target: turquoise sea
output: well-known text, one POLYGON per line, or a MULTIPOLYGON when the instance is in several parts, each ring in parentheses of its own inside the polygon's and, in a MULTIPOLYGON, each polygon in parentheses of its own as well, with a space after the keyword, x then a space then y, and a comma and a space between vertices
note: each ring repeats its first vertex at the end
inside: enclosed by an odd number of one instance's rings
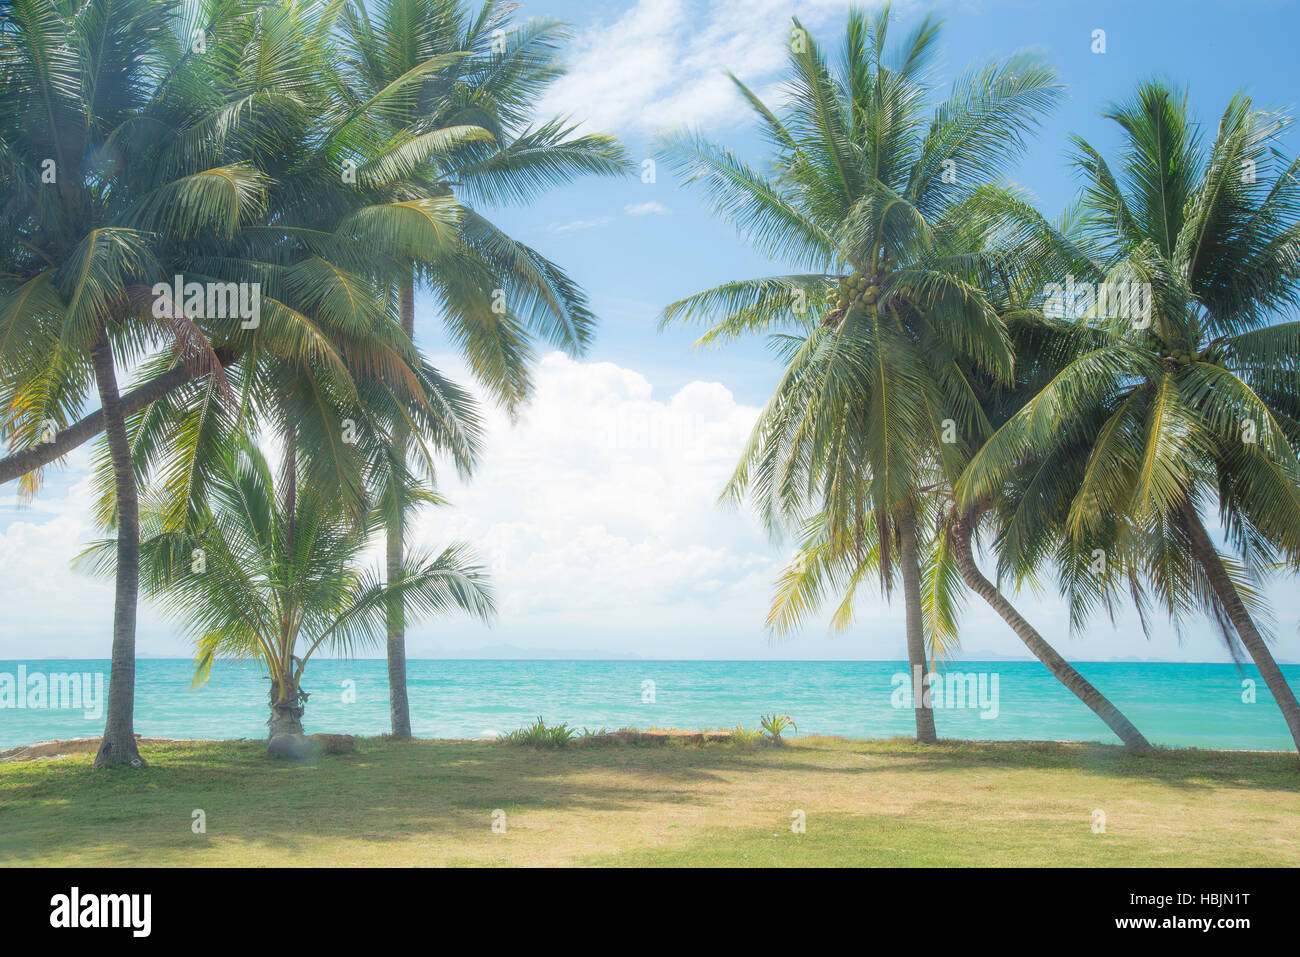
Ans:
MULTIPOLYGON (((485 738, 537 718, 591 728, 695 728, 757 726, 760 714, 789 712, 802 734, 827 734, 865 738, 910 735, 913 717, 893 678, 907 671, 905 663, 876 661, 446 660, 409 661, 409 690, 414 732, 419 737, 485 738)), ((1231 664, 1079 663, 1079 670, 1126 713, 1154 744, 1208 748, 1285 750, 1292 746, 1282 718, 1254 667, 1239 670, 1231 664), (1254 681, 1255 702, 1244 702, 1246 681, 1254 681)), ((962 661, 947 666, 952 692, 936 715, 940 737, 991 739, 1113 740, 1107 728, 1036 662, 962 661)), ((192 663, 177 659, 143 659, 137 665, 136 732, 151 737, 202 738, 258 738, 265 734, 267 680, 253 663, 219 662, 206 686, 191 690, 192 663)), ((61 674, 100 675, 107 689, 108 661, 42 660, 0 661, 0 749, 47 739, 93 736, 102 732, 103 712, 52 708, 52 694, 38 707, 14 707, 20 666, 30 691, 24 705, 40 703, 30 690, 61 674)), ((311 693, 305 719, 306 730, 373 735, 388 730, 386 667, 382 660, 329 661, 312 661, 304 687, 311 693)), ((1300 665, 1282 666, 1293 687, 1300 687, 1300 665)))

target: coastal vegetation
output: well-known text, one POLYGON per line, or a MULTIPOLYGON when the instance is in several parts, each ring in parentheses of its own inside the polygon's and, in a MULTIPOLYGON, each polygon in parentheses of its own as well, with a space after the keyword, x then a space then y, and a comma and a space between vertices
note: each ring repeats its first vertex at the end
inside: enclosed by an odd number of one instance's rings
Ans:
POLYGON ((792 633, 829 600, 835 627, 848 628, 864 585, 901 598, 912 685, 957 648, 967 593, 983 599, 1063 685, 1110 727, 1129 753, 1094 746, 942 744, 928 696, 911 695, 917 744, 787 740, 788 714, 645 758, 646 779, 634 782, 616 748, 587 747, 657 732, 588 733, 539 719, 505 741, 575 754, 571 764, 482 743, 393 743, 411 738, 405 632, 419 617, 452 613, 489 620, 495 600, 483 566, 464 543, 425 555, 408 540, 417 509, 438 504, 441 469, 472 475, 483 447, 483 412, 469 390, 432 365, 416 344, 417 318, 440 327, 480 391, 513 415, 529 400, 537 345, 583 355, 597 319, 570 273, 494 225, 484 210, 530 200, 581 177, 626 174, 631 158, 616 140, 536 113, 568 37, 560 23, 515 20, 513 4, 456 0, 68 0, 23 0, 0 23, 0 421, 0 477, 35 495, 46 467, 93 438, 97 518, 111 534, 82 555, 84 568, 114 577, 107 722, 93 765, 141 768, 137 780, 77 781, 83 756, 43 765, 3 765, 1 854, 29 863, 60 862, 83 831, 91 859, 120 849, 92 829, 135 800, 146 825, 199 785, 232 830, 196 847, 162 829, 137 848, 155 863, 282 863, 289 801, 395 790, 408 810, 352 837, 325 811, 299 864, 351 840, 357 860, 377 860, 394 832, 424 834, 405 851, 440 861, 576 861, 579 852, 529 842, 529 828, 548 829, 555 792, 604 794, 589 859, 639 846, 650 862, 802 861, 801 852, 901 826, 900 851, 945 864, 944 836, 1011 865, 1069 846, 1079 863, 1205 863, 1204 841, 1249 863, 1282 861, 1296 841, 1278 822, 1296 787, 1281 758, 1160 752, 1011 602, 1015 589, 1055 578, 1076 630, 1101 611, 1212 622, 1233 654, 1254 660, 1300 751, 1300 705, 1270 653, 1263 577, 1300 571, 1300 322, 1281 321, 1300 300, 1300 166, 1278 150, 1290 118, 1236 95, 1205 139, 1178 88, 1151 81, 1106 113, 1124 137, 1114 165, 1084 139, 1073 140, 1079 202, 1052 219, 1007 179, 1066 88, 1048 62, 1022 53, 970 69, 941 94, 933 74, 941 24, 928 16, 897 38, 890 8, 850 12, 841 37, 825 46, 794 21, 784 99, 771 104, 733 77, 770 148, 760 164, 688 130, 661 139, 661 158, 759 251, 792 273, 729 281, 666 306, 663 324, 707 322, 702 344, 765 336, 784 366, 723 496, 753 506, 770 532, 799 542, 766 615, 774 634, 792 633), (197 682, 219 657, 254 658, 267 670, 270 752, 310 760, 302 726, 309 659, 385 648, 392 736, 310 767, 269 769, 243 744, 158 744, 146 769, 134 733, 135 610, 143 593, 194 641, 197 682), (803 770, 810 790, 797 809, 828 821, 794 849, 769 844, 769 799, 803 770), (492 844, 481 794, 519 803, 525 851, 513 858, 492 844), (686 788, 706 796, 700 812, 737 808, 731 824, 683 816, 681 841, 645 833, 686 788), (1157 824, 1190 781, 1206 791, 1176 832, 1157 824), (1009 819, 987 820, 985 786, 1032 825, 1006 841, 1009 819), (1098 806, 1138 825, 1094 841, 1085 820, 1098 806), (863 812, 857 783, 875 787, 876 809, 863 812), (915 793, 952 795, 941 808, 917 801, 915 793), (429 793, 454 780, 449 804, 429 793), (436 314, 416 317, 417 292, 436 314))
MULTIPOLYGON (((1064 91, 1052 68, 1026 55, 991 63, 958 80, 950 97, 933 106, 928 72, 938 47, 939 24, 927 17, 893 50, 887 50, 888 6, 871 16, 851 13, 836 66, 796 20, 785 105, 773 109, 733 76, 773 149, 765 174, 721 146, 684 132, 664 138, 663 154, 682 179, 703 189, 712 205, 763 252, 813 271, 729 282, 667 306, 664 323, 712 320, 702 342, 716 343, 742 336, 773 334, 786 367, 727 489, 730 499, 750 498, 771 529, 816 521, 832 544, 851 539, 858 554, 872 553, 882 584, 901 582, 910 668, 925 671, 931 655, 944 655, 943 632, 926 624, 922 582, 927 530, 934 526, 924 489, 961 465, 938 439, 944 418, 970 419, 974 398, 958 362, 996 379, 1010 380, 1015 364, 1005 327, 982 281, 997 264, 979 225, 1014 197, 991 183, 1021 156, 1026 137, 1064 91)), ((933 710, 922 697, 914 702, 917 741, 936 741, 933 710)))
MULTIPOLYGON (((476 11, 460 0, 381 0, 347 5, 340 16, 341 82, 360 100, 375 102, 414 73, 423 77, 410 91, 373 113, 382 138, 367 154, 361 170, 386 178, 396 195, 408 202, 430 195, 455 198, 459 220, 456 246, 437 260, 405 250, 387 252, 400 266, 396 282, 399 325, 414 340, 416 289, 429 291, 463 360, 481 387, 513 411, 528 398, 534 337, 575 356, 583 353, 594 334, 595 318, 580 287, 557 265, 503 231, 467 203, 527 203, 553 187, 586 175, 617 175, 629 166, 625 151, 610 136, 577 133, 558 117, 537 124, 534 119, 540 97, 561 72, 558 54, 568 32, 561 23, 539 17, 516 23, 512 5, 488 3, 476 11)), ((392 581, 401 569, 412 501, 402 480, 409 455, 432 475, 432 463, 422 445, 408 450, 409 427, 398 421, 378 452, 393 462, 379 496, 385 504, 386 573, 392 581)), ((392 734, 400 739, 412 736, 406 685, 404 598, 397 592, 390 597, 387 646, 392 734)))
MULTIPOLYGON (((1061 89, 1050 67, 1023 55, 959 77, 949 98, 930 109, 925 78, 939 28, 927 18, 890 51, 888 5, 869 16, 852 12, 835 60, 795 21, 784 104, 773 109, 735 78, 771 148, 762 171, 721 146, 683 132, 663 138, 663 155, 756 249, 812 271, 728 282, 668 305, 663 323, 709 321, 701 344, 766 335, 786 365, 725 492, 729 500, 753 504, 773 534, 797 534, 803 545, 778 586, 767 622, 778 632, 791 631, 828 597, 840 599, 832 625, 849 627, 859 586, 874 575, 887 595, 901 584, 911 667, 918 676, 956 645, 963 584, 988 602, 1044 664, 1135 752, 1151 749, 1141 732, 1053 649, 980 569, 971 544, 981 524, 991 529, 1000 578, 1017 585, 1055 571, 1077 628, 1092 611, 1132 600, 1145 624, 1152 604, 1176 621, 1198 614, 1214 622, 1234 656, 1242 645, 1258 666, 1300 750, 1300 706, 1260 635, 1257 583, 1270 568, 1300 563, 1300 323, 1277 321, 1300 295, 1300 167, 1276 149, 1289 118, 1234 96, 1206 150, 1180 94, 1159 83, 1144 84, 1132 101, 1107 111, 1126 137, 1118 173, 1082 138, 1073 161, 1085 184, 1078 204, 1059 225, 1048 221, 1002 178, 1061 89), (1223 520, 1229 552, 1219 551, 1202 516, 1211 507, 1223 520)), ((933 709, 914 693, 917 742, 936 741, 933 709)))
POLYGON ((566 723, 547 725, 541 715, 532 723, 500 735, 498 740, 506 744, 548 749, 566 748, 571 745, 588 746, 628 745, 643 746, 726 744, 749 749, 759 744, 778 745, 786 743, 781 733, 798 728, 788 714, 773 714, 760 717, 758 729, 738 725, 730 729, 686 729, 652 727, 644 730, 633 727, 625 727, 615 730, 572 727, 566 723))
MULTIPOLYGON (((139 488, 160 483, 171 499, 154 512, 173 531, 193 531, 222 452, 242 435, 270 432, 281 447, 285 477, 281 506, 291 546, 299 486, 312 485, 359 521, 382 506, 391 581, 405 564, 403 532, 439 451, 468 473, 476 456, 477 418, 469 396, 423 361, 414 346, 413 290, 418 282, 434 292, 442 319, 478 381, 511 409, 527 397, 534 337, 578 354, 595 322, 580 288, 561 268, 505 234, 460 200, 524 201, 577 175, 619 173, 628 161, 613 139, 531 117, 536 98, 559 73, 555 52, 564 30, 552 22, 512 23, 512 6, 489 0, 475 10, 457 0, 395 0, 374 4, 240 1, 181 4, 160 0, 37 2, 8 5, 0 31, 0 174, 11 187, 0 217, 0 339, 0 426, 25 493, 36 492, 43 467, 102 430, 97 459, 102 521, 116 532, 116 596, 107 720, 98 765, 142 765, 133 734, 135 635, 140 553, 139 488), (208 309, 215 286, 257 306, 246 315, 208 309), (160 302, 159 280, 199 289, 198 298, 160 302), (117 382, 121 368, 140 369, 141 382, 124 396, 117 382), (90 420, 71 421, 94 389, 101 408, 90 420)), ((404 590, 388 592, 387 623, 394 732, 409 736, 404 669, 404 590)))
MULTIPOLYGON (((412 619, 455 611, 485 621, 495 609, 485 573, 462 544, 453 544, 437 555, 405 554, 403 563, 387 570, 387 579, 361 562, 366 541, 383 528, 383 513, 373 509, 359 522, 311 486, 294 496, 291 513, 280 505, 289 498, 276 485, 271 468, 258 448, 246 440, 227 449, 210 475, 203 513, 180 529, 170 528, 165 511, 146 507, 142 515, 141 569, 144 592, 192 638, 196 651, 196 683, 205 682, 216 658, 252 659, 261 663, 270 679, 268 748, 276 755, 302 757, 310 753, 301 722, 309 696, 303 682, 305 667, 318 651, 348 658, 379 646, 385 634, 391 600, 397 596, 412 619)), ((94 543, 82 557, 91 570, 110 571, 116 554, 113 541, 94 543)))
MULTIPOLYGON (((959 499, 968 504, 1002 487, 1026 459, 1036 464, 1035 481, 1056 490, 1068 544, 1067 593, 1075 607, 1104 603, 1110 592, 1130 589, 1141 605, 1149 601, 1175 620, 1198 614, 1216 624, 1229 648, 1243 647, 1257 665, 1300 750, 1300 705, 1260 634, 1254 584, 1279 562, 1294 572, 1300 551, 1300 322, 1275 321, 1300 298, 1300 161, 1286 161, 1276 147, 1290 119, 1239 94, 1227 105, 1207 147, 1188 112, 1186 95, 1154 81, 1105 114, 1120 126, 1125 139, 1117 174, 1095 148, 1076 137, 1074 164, 1084 182, 1075 248, 1088 255, 1079 279, 1106 289, 1136 279, 1149 287, 1153 308, 1139 320, 1097 309, 1069 362, 978 449, 959 485, 959 499), (1100 571, 1079 571, 1101 535, 1117 540, 1100 571), (1230 551, 1222 555, 1206 528, 1203 512, 1209 507, 1221 519, 1230 551)), ((1013 551, 1006 560, 1019 571, 1024 562, 1013 551)))

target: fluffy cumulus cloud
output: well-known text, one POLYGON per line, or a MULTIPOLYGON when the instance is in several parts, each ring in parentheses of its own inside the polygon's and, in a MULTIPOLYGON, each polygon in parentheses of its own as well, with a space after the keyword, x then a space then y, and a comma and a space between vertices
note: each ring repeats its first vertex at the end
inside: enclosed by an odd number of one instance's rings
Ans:
POLYGON ((100 536, 91 518, 89 481, 84 478, 60 494, 45 494, 28 503, 19 503, 14 497, 13 486, 5 486, 6 497, 0 504, 0 607, 6 609, 0 617, 0 659, 82 653, 98 657, 106 654, 113 605, 111 585, 72 571, 71 561, 89 541, 100 536))
POLYGON ((580 35, 567 54, 569 73, 550 90, 542 111, 579 117, 592 129, 648 133, 675 126, 724 125, 745 116, 739 96, 724 71, 729 69, 751 86, 769 92, 786 60, 793 15, 813 31, 845 12, 850 5, 842 0, 642 0, 612 19, 600 21, 580 35))
POLYGON ((554 353, 540 361, 535 397, 514 424, 498 411, 489 412, 489 437, 481 468, 469 484, 447 480, 444 491, 454 504, 451 510, 430 510, 421 516, 416 533, 429 547, 455 538, 474 542, 490 566, 501 597, 501 626, 513 641, 519 627, 582 629, 616 622, 635 633, 652 621, 704 622, 734 614, 738 604, 748 608, 748 634, 760 635, 763 603, 780 558, 746 514, 719 507, 716 501, 758 411, 741 404, 719 383, 692 382, 670 396, 657 397, 649 381, 637 372, 608 362, 582 363, 554 353))
MULTIPOLYGON (((793 641, 769 645, 761 624, 788 549, 769 543, 752 514, 719 505, 718 499, 759 411, 741 403, 719 382, 696 381, 663 395, 639 371, 609 362, 578 362, 555 352, 539 362, 535 395, 516 423, 490 409, 487 447, 479 471, 469 484, 443 479, 452 507, 423 512, 415 534, 428 547, 459 539, 473 543, 489 566, 500 597, 500 618, 493 635, 462 624, 433 623, 412 629, 413 654, 464 653, 499 642, 524 654, 542 649, 668 657, 884 657, 904 654, 901 603, 889 607, 869 590, 860 595, 856 626, 842 635, 826 631, 824 614, 793 641)), ((1224 658, 1209 628, 1192 627, 1181 646, 1169 629, 1159 626, 1151 644, 1134 643, 1135 623, 1127 615, 1114 631, 1099 620, 1085 642, 1065 638, 1066 610, 1049 587, 1045 594, 1019 594, 1018 606, 1072 657, 1224 658)), ((1025 655, 1024 647, 985 604, 968 600, 963 635, 966 652, 1025 655)), ((1281 644, 1284 657, 1296 647, 1293 634, 1281 644)))
MULTIPOLYGON (((524 649, 560 648, 643 655, 763 653, 762 619, 768 592, 782 557, 747 515, 716 503, 758 409, 737 403, 729 390, 717 382, 692 382, 670 395, 658 395, 643 374, 609 362, 576 362, 556 352, 539 361, 535 396, 514 423, 488 402, 486 450, 476 475, 467 483, 445 473, 442 490, 453 506, 419 513, 412 539, 433 548, 457 539, 472 543, 491 570, 502 614, 492 632, 462 621, 428 623, 412 628, 413 653, 468 653, 496 641, 524 649), (735 641, 703 647, 701 628, 735 641), (676 630, 681 644, 652 640, 665 625, 676 630)), ((106 656, 112 616, 112 584, 71 570, 72 559, 92 539, 103 535, 92 520, 88 454, 81 449, 32 504, 19 506, 9 485, 0 518, 0 658, 43 656, 106 656)), ((172 627, 146 605, 141 611, 139 653, 183 655, 189 651, 172 627)), ((376 542, 369 556, 378 561, 383 553, 376 542)))
MULTIPOLYGON (((479 470, 467 484, 444 474, 442 490, 452 506, 418 513, 411 539, 429 548, 455 540, 471 542, 489 568, 499 597, 500 618, 492 630, 461 620, 418 623, 409 632, 411 656, 524 656, 555 653, 681 658, 898 657, 904 653, 901 608, 864 593, 853 630, 835 635, 815 623, 791 641, 770 645, 761 624, 787 550, 769 542, 750 513, 720 506, 717 500, 757 415, 757 407, 741 404, 721 382, 695 381, 666 394, 635 369, 609 362, 579 362, 556 353, 543 357, 536 371, 536 393, 515 423, 486 403, 487 439, 479 470)), ((33 504, 17 508, 8 485, 0 524, 0 658, 59 656, 103 658, 109 651, 112 585, 71 571, 71 560, 97 532, 91 514, 87 453, 82 449, 33 504)), ((1225 657, 1208 628, 1193 627, 1182 646, 1166 628, 1148 645, 1134 641, 1135 623, 1126 619, 1116 631, 1099 623, 1084 642, 1065 639, 1065 611, 1051 594, 1017 598, 1022 611, 1070 657, 1141 657, 1212 660, 1225 657)), ((988 609, 976 601, 969 602, 962 641, 968 653, 1024 654, 1022 646, 988 609)), ((140 609, 139 653, 185 655, 189 650, 173 628, 147 606, 140 609)), ((1294 597, 1273 588, 1280 621, 1278 655, 1292 660, 1297 647, 1294 597)), ((455 359, 438 355, 434 362, 467 382, 455 359)), ((368 552, 378 562, 383 552, 377 541, 368 552)))

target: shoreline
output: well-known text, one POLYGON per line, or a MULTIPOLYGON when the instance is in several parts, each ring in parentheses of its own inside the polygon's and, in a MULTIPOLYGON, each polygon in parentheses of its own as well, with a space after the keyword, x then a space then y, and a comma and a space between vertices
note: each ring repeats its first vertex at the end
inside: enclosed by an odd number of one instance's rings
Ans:
MULTIPOLYGON (((80 738, 47 740, 0 749, 0 763, 15 763, 45 760, 56 760, 71 755, 97 752, 102 736, 80 738)), ((1009 748, 1046 745, 1102 748, 1124 750, 1123 744, 1089 740, 1067 739, 992 739, 941 738, 937 743, 1009 748)), ((265 738, 200 738, 146 737, 136 734, 138 745, 265 743, 265 738)), ((1294 754, 1288 749, 1236 749, 1154 745, 1157 752, 1194 752, 1201 755, 1222 754, 1228 755, 1249 754, 1294 754)), ((911 742, 908 737, 890 737, 868 738, 829 735, 809 734, 788 738, 790 742, 813 739, 831 740, 850 743, 863 743, 897 741, 911 742)), ((462 744, 494 744, 500 742, 499 738, 415 738, 410 739, 414 743, 444 742, 462 744)), ((360 741, 383 739, 383 735, 355 736, 360 741)))

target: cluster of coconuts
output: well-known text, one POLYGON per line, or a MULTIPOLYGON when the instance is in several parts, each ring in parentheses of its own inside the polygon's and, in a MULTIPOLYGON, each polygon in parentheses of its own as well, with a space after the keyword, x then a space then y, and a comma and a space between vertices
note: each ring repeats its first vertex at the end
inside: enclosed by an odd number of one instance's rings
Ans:
POLYGON ((864 273, 855 273, 840 279, 838 286, 830 288, 827 292, 827 304, 842 312, 846 311, 854 304, 861 302, 869 306, 875 305, 879 298, 881 289, 864 273))

